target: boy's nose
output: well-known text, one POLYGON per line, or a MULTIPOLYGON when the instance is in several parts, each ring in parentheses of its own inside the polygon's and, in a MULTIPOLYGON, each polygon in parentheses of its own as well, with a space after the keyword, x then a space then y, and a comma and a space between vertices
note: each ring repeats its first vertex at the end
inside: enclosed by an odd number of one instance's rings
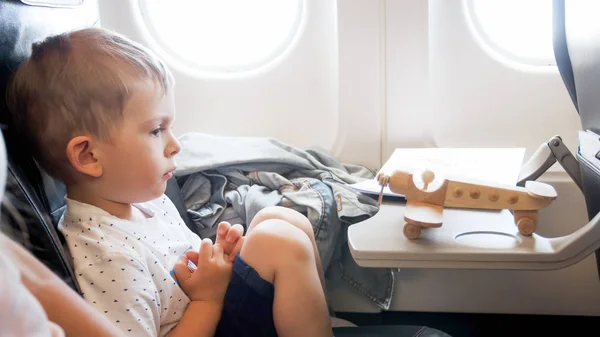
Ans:
POLYGON ((173 138, 173 147, 172 151, 171 156, 173 156, 179 153, 181 149, 181 145, 177 139, 175 138, 173 138))
POLYGON ((177 139, 173 134, 171 134, 169 143, 166 149, 166 157, 170 157, 174 156, 179 153, 181 149, 181 145, 177 139))

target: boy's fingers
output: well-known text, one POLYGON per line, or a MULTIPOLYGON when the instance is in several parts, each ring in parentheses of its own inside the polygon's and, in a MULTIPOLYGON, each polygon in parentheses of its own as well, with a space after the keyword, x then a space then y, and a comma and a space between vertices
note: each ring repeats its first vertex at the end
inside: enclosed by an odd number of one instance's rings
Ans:
POLYGON ((211 240, 207 238, 201 241, 201 243, 199 251, 198 264, 202 263, 209 260, 211 257, 212 259, 213 251, 213 245, 211 240))
POLYGON ((245 241, 245 237, 241 237, 237 242, 235 246, 229 256, 229 260, 232 262, 234 261, 237 255, 241 250, 244 242, 245 241))
POLYGON ((188 279, 191 277, 191 273, 188 267, 188 259, 186 255, 183 255, 176 263, 174 267, 175 275, 176 276, 178 280, 183 281, 188 279))
POLYGON ((225 236, 231 227, 231 226, 228 222, 224 221, 223 221, 219 223, 217 233, 220 236, 225 236))
POLYGON ((222 245, 217 243, 213 247, 213 256, 214 258, 218 258, 222 259, 224 254, 222 245))
POLYGON ((235 224, 237 225, 232 226, 229 231, 226 237, 226 241, 229 243, 232 243, 239 239, 243 234, 244 229, 243 228, 240 224, 235 224))
POLYGON ((186 254, 185 254, 190 261, 197 265, 198 264, 199 254, 198 252, 191 250, 186 251, 186 254))

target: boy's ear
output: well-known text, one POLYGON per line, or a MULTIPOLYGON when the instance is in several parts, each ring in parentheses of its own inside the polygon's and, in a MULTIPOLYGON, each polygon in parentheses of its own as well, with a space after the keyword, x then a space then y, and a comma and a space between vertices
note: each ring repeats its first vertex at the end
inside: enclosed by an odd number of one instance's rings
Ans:
POLYGON ((77 171, 95 178, 101 177, 103 173, 103 169, 95 153, 94 143, 92 138, 87 136, 77 136, 70 140, 66 148, 66 154, 71 164, 77 171))

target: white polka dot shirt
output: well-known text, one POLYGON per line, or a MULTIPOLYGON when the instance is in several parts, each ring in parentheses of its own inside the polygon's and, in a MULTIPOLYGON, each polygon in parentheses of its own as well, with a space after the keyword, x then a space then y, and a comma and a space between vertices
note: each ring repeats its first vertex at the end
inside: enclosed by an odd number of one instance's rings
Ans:
POLYGON ((199 250, 200 238, 188 229, 170 199, 164 195, 158 199, 135 206, 151 217, 140 221, 130 221, 117 218, 97 207, 67 198, 67 208, 57 227, 64 236, 73 259, 76 276, 86 301, 102 313, 122 331, 133 336, 165 336, 177 325, 190 301, 178 285, 174 278, 173 268, 178 259, 189 249, 199 250))

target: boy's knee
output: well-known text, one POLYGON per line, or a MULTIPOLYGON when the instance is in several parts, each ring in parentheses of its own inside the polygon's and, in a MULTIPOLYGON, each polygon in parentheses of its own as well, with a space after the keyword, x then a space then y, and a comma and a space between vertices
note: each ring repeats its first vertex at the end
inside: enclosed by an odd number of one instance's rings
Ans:
POLYGON ((267 220, 277 219, 282 220, 303 231, 310 238, 314 238, 314 234, 312 225, 306 216, 294 210, 285 207, 277 206, 271 206, 263 209, 259 211, 253 219, 251 223, 251 227, 254 227, 263 222, 267 220))
POLYGON ((244 247, 257 247, 264 250, 266 254, 275 254, 281 256, 287 255, 287 258, 294 258, 307 259, 311 257, 312 253, 312 244, 310 240, 303 231, 286 221, 279 219, 267 219, 259 224, 252 232, 247 235, 244 247))
POLYGON ((303 231, 287 222, 279 219, 270 219, 262 222, 251 232, 247 235, 244 244, 240 253, 243 259, 256 270, 265 280, 272 281, 276 271, 287 266, 292 266, 296 263, 303 263, 309 261, 314 261, 314 254, 311 241, 303 231))

